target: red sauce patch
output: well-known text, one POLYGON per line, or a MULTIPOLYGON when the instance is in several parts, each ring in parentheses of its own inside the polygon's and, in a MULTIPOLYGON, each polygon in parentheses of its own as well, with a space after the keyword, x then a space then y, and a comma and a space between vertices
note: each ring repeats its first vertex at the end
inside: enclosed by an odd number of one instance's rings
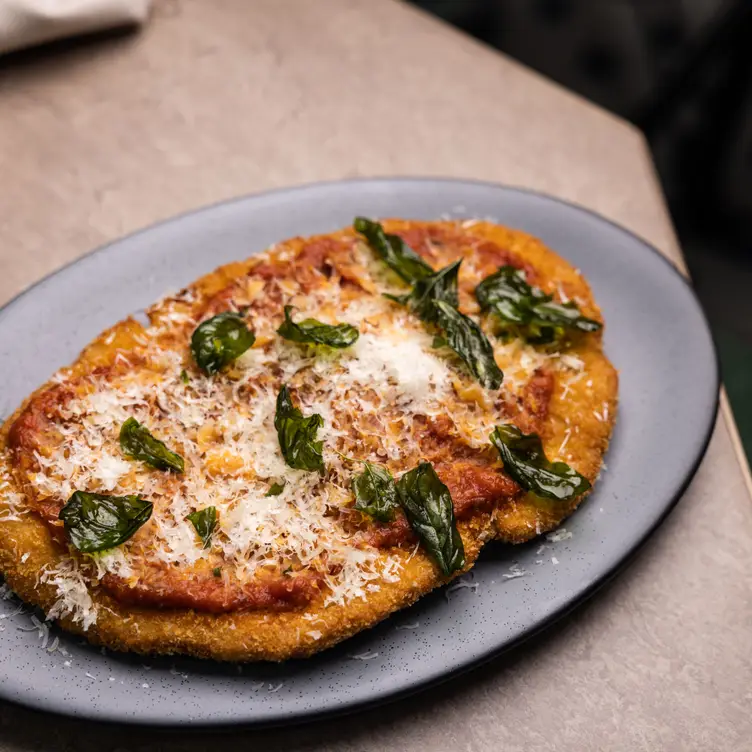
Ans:
POLYGON ((62 407, 74 397, 74 393, 68 386, 60 384, 53 386, 34 397, 10 427, 8 437, 8 445, 19 453, 30 453, 36 451, 48 441, 59 435, 57 430, 54 426, 54 420, 62 407))
POLYGON ((522 396, 522 412, 518 424, 520 429, 528 433, 532 432, 541 433, 547 417, 554 386, 554 375, 550 370, 538 368, 524 389, 522 396))
POLYGON ((400 546, 406 543, 418 541, 404 514, 400 513, 391 523, 381 523, 375 522, 371 524, 363 537, 364 542, 371 546, 378 548, 386 548, 400 546))
POLYGON ((534 268, 510 250, 502 247, 490 241, 484 241, 476 248, 476 265, 479 269, 483 269, 486 275, 493 273, 500 267, 505 266, 510 266, 525 271, 527 280, 532 282, 536 275, 534 268))
POLYGON ((321 238, 315 238, 304 244, 292 265, 295 271, 294 276, 304 290, 309 289, 317 285, 321 277, 330 278, 340 262, 350 259, 352 248, 352 241, 326 237, 321 238))
POLYGON ((438 228, 413 227, 396 233, 409 247, 419 255, 430 262, 436 263, 438 255, 436 246, 443 246, 447 239, 445 232, 439 232, 438 228))
POLYGON ((513 498, 520 493, 520 487, 498 468, 476 462, 454 462, 453 464, 436 467, 437 473, 451 493, 456 519, 465 519, 480 511, 491 511, 499 505, 513 498))
POLYGON ((189 608, 212 613, 225 613, 230 611, 256 609, 287 610, 308 604, 319 594, 322 577, 308 573, 292 576, 283 576, 244 583, 225 583, 222 577, 215 577, 212 572, 203 573, 185 572, 177 568, 164 568, 150 567, 140 581, 132 586, 120 577, 108 573, 102 580, 102 586, 120 602, 125 604, 169 608, 189 608))

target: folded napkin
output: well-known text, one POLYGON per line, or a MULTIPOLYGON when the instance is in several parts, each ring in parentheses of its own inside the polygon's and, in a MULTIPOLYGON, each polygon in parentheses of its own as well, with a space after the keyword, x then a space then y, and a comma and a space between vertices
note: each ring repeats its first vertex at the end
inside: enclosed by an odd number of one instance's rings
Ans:
POLYGON ((151 0, 0 0, 0 54, 59 38, 121 26, 139 24, 146 20, 151 0))

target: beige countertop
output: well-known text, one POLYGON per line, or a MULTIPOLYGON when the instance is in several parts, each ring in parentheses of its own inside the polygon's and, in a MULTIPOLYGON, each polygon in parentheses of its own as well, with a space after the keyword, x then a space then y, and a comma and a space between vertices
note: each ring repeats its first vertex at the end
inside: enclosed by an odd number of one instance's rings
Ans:
MULTIPOLYGON (((643 137, 632 127, 417 11, 389 0, 161 0, 151 24, 140 35, 22 55, 0 63, 0 302, 64 263, 109 240, 163 218, 225 198, 278 186, 339 177, 404 174, 471 177, 530 187, 583 204, 643 236, 680 265, 681 258, 643 137)), ((627 571, 575 614, 524 647, 478 671, 394 706, 303 728, 224 735, 215 739, 230 748, 350 752, 378 750, 491 751, 749 750, 752 737, 752 502, 732 429, 722 415, 703 464, 681 503, 627 571)), ((0 705, 0 750, 204 750, 213 742, 208 736, 147 731, 124 732, 0 705)))

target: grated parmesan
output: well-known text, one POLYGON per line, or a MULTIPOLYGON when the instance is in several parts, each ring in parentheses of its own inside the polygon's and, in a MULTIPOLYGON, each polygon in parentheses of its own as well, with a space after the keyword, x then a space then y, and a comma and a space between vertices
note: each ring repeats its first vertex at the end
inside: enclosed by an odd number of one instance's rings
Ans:
POLYGON ((525 576, 530 573, 521 568, 518 563, 514 562, 509 568, 509 574, 502 574, 502 576, 505 580, 509 580, 519 578, 525 576))
POLYGON ((90 595, 83 575, 76 560, 70 557, 66 557, 60 561, 55 568, 45 567, 42 571, 40 578, 41 583, 51 585, 56 588, 57 600, 47 614, 47 619, 57 619, 64 616, 68 616, 76 623, 80 623, 85 632, 96 622, 97 612, 90 595))
POLYGON ((558 542, 564 540, 570 539, 573 537, 573 533, 570 531, 568 531, 564 528, 560 528, 546 535, 546 540, 553 542, 558 542))
POLYGON ((359 660, 366 661, 371 660, 379 656, 379 652, 370 652, 369 651, 359 654, 350 654, 348 657, 355 660, 359 660))
POLYGON ((472 578, 472 573, 469 575, 459 578, 453 583, 446 588, 444 592, 445 598, 449 601, 449 595, 462 589, 469 589, 475 593, 479 590, 479 583, 471 582, 467 580, 472 578))

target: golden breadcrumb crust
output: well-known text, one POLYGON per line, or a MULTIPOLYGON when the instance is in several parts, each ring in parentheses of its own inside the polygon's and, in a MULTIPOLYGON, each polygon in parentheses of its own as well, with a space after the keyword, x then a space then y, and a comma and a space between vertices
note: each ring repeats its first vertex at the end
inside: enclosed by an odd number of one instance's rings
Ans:
MULTIPOLYGON (((97 586, 89 590, 99 613, 96 623, 86 631, 68 616, 58 619, 62 627, 112 649, 142 653, 185 654, 228 661, 279 660, 309 656, 371 626, 447 582, 423 550, 410 548, 385 550, 383 555, 399 556, 403 566, 398 582, 382 582, 378 591, 368 593, 367 599, 323 607, 324 594, 299 611, 249 611, 214 614, 185 609, 142 608, 124 605, 97 586)), ((566 387, 557 378, 541 435, 549 457, 566 441, 572 465, 594 483, 607 449, 617 410, 618 375, 601 350, 601 332, 583 336, 567 351, 583 360, 587 376, 566 387)), ((0 521, 0 567, 9 585, 22 599, 49 611, 57 600, 55 587, 38 581, 44 567, 56 567, 70 552, 52 537, 49 526, 33 512, 16 521, 0 521)), ((484 544, 495 538, 517 544, 556 527, 584 499, 580 496, 567 507, 523 496, 512 505, 492 512, 479 512, 458 525, 465 546, 467 565, 455 577, 470 569, 484 544)), ((601 319, 587 282, 579 272, 539 241, 522 232, 479 221, 464 231, 509 250, 535 270, 535 282, 547 291, 563 289, 569 298, 577 298, 585 315, 601 319)), ((82 353, 66 373, 69 378, 91 373, 95 368, 112 365, 117 354, 130 351, 144 327, 129 318, 100 335, 82 353)), ((260 263, 258 256, 245 261, 229 264, 199 279, 190 288, 196 310, 260 263)), ((436 228, 454 231, 461 226, 456 222, 431 223, 390 220, 382 223, 388 232, 436 228)), ((0 452, 7 452, 9 430, 26 405, 51 386, 51 381, 35 392, 6 422, 0 434, 0 452)), ((296 254, 303 245, 300 238, 278 245, 274 253, 296 254)), ((328 237, 351 237, 354 231, 347 229, 328 237)), ((153 322, 160 320, 159 307, 149 312, 153 322)), ((8 506, 0 497, 0 510, 8 506)))

